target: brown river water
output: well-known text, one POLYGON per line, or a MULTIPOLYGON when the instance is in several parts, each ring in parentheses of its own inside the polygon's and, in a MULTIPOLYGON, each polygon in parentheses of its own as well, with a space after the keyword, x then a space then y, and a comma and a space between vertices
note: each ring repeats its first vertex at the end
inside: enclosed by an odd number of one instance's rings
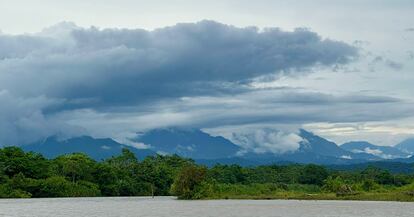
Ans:
POLYGON ((305 217, 309 216, 316 217, 414 217, 414 203, 390 202, 334 201, 308 201, 286 200, 221 200, 199 201, 181 201, 171 197, 158 197, 154 198, 132 197, 126 198, 70 198, 48 199, 8 199, 0 200, 0 217, 102 217, 220 217, 305 217))

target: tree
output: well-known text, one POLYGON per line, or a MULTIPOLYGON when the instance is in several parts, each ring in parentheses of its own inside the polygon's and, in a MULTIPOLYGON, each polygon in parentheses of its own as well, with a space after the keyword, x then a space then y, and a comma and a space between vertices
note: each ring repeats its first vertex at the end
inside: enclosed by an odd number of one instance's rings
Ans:
POLYGON ((108 163, 112 166, 124 169, 133 170, 133 168, 138 162, 138 160, 134 154, 129 149, 125 148, 123 148, 121 154, 121 155, 114 157, 110 158, 107 160, 105 161, 108 163))
POLYGON ((123 148, 121 154, 121 155, 110 158, 98 166, 98 170, 95 176, 97 179, 101 189, 104 195, 108 194, 116 196, 141 196, 150 194, 148 189, 150 189, 149 185, 145 183, 141 180, 137 179, 137 173, 139 165, 139 162, 134 153, 127 148, 123 148))
POLYGON ((49 174, 49 162, 41 155, 33 152, 25 153, 21 148, 12 146, 10 147, 6 147, 0 150, 0 166, 3 174, 9 176, 7 177, 12 177, 22 172, 24 176, 30 178, 46 178, 49 174))
POLYGON ((197 189, 205 180, 207 169, 204 167, 202 167, 194 165, 189 165, 185 167, 184 167, 178 175, 175 180, 172 186, 172 192, 181 199, 190 199, 194 198, 194 195, 196 195, 198 189, 197 189))
POLYGON ((247 174, 246 173, 242 167, 238 165, 229 165, 231 166, 225 165, 217 165, 215 166, 209 170, 209 177, 210 177, 217 181, 221 183, 226 183, 230 184, 243 183, 246 181, 247 174))
POLYGON ((96 162, 86 155, 82 153, 76 153, 60 156, 54 160, 54 167, 55 173, 59 176, 63 176, 67 178, 74 183, 80 180, 93 181, 93 177, 92 175, 95 169, 96 162))
POLYGON ((324 181, 328 176, 329 174, 325 167, 312 164, 311 164, 304 167, 299 177, 299 182, 303 184, 312 184, 322 186, 324 182, 324 181))
POLYGON ((101 191, 102 195, 107 196, 120 196, 120 192, 118 184, 118 182, 120 179, 120 173, 119 169, 116 168, 105 162, 98 164, 93 175, 94 179, 94 181, 98 184, 101 191))
POLYGON ((0 163, 0 184, 5 183, 7 181, 8 177, 7 175, 6 177, 5 171, 5 167, 4 165, 0 163))
POLYGON ((363 172, 362 170, 362 174, 365 180, 366 179, 372 179, 377 183, 381 184, 388 185, 394 184, 395 180, 393 175, 387 171, 373 166, 368 166, 363 172))
POLYGON ((148 157, 138 165, 136 175, 136 179, 142 182, 149 184, 150 188, 151 195, 170 195, 171 186, 173 183, 175 178, 184 166, 188 165, 193 163, 193 161, 175 155, 167 156, 157 155, 148 157))

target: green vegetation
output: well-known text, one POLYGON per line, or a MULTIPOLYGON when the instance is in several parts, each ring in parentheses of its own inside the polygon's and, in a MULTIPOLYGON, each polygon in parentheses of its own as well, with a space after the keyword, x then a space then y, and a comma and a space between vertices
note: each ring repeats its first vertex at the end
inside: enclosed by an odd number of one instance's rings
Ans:
POLYGON ((23 152, 20 148, 14 147, 7 147, 0 150, 0 198, 54 197, 110 196, 146 196, 169 195, 170 189, 174 179, 183 166, 194 164, 191 160, 181 158, 177 156, 159 156, 149 157, 142 161, 138 161, 133 154, 128 149, 124 149, 121 155, 106 160, 98 163, 86 155, 78 153, 63 155, 51 160, 46 159, 39 154, 23 152))
POLYGON ((16 147, 6 147, 0 150, 0 198, 60 197, 109 196, 151 196, 174 195, 181 199, 313 199, 342 200, 377 200, 414 201, 414 174, 392 174, 386 170, 379 169, 375 167, 369 167, 356 171, 339 171, 316 165, 276 165, 252 167, 243 167, 236 165, 217 165, 211 168, 198 165, 193 161, 176 156, 163 156, 159 155, 139 160, 128 149, 124 149, 121 154, 100 162, 95 161, 86 155, 78 153, 63 155, 53 159, 47 159, 39 154, 30 152, 26 153, 16 147))

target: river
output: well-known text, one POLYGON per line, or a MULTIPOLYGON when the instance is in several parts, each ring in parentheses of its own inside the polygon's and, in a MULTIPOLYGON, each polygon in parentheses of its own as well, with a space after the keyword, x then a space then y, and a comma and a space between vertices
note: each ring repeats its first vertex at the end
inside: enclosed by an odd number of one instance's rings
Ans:
POLYGON ((0 200, 0 217, 110 217, 237 217, 320 217, 414 217, 414 203, 390 202, 335 201, 308 201, 286 200, 222 200, 200 201, 180 201, 170 197, 143 198, 141 197, 131 197, 127 198, 69 198, 47 199, 6 199, 0 200))

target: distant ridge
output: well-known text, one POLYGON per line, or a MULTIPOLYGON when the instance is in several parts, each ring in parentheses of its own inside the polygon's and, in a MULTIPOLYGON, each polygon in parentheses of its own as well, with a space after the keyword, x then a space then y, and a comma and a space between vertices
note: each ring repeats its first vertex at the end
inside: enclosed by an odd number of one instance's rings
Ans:
POLYGON ((345 165, 371 163, 382 161, 411 163, 414 162, 414 157, 409 158, 410 154, 396 147, 410 148, 410 139, 404 142, 395 147, 390 147, 378 146, 364 141, 354 142, 349 142, 339 146, 335 143, 313 133, 305 130, 301 129, 298 134, 302 139, 297 150, 277 154, 268 152, 264 153, 244 152, 242 147, 223 137, 210 135, 199 129, 173 128, 154 129, 138 134, 134 141, 142 143, 148 146, 148 149, 139 149, 119 143, 109 138, 103 138, 99 139, 88 136, 84 136, 61 140, 54 136, 38 142, 22 146, 23 150, 39 152, 50 159, 59 155, 77 152, 85 153, 97 160, 105 159, 117 155, 121 153, 122 148, 129 148, 139 159, 158 154, 176 154, 187 158, 191 158, 200 163, 207 165, 213 165, 217 163, 226 164, 237 164, 245 166, 250 166, 270 164, 302 163, 306 164, 310 163, 326 165, 345 165))
POLYGON ((45 140, 30 144, 22 146, 23 150, 37 152, 42 154, 46 157, 51 158, 64 154, 74 153, 78 152, 87 154, 96 160, 100 160, 115 156, 121 153, 122 148, 127 148, 133 152, 137 157, 142 159, 150 155, 155 155, 156 153, 150 150, 143 149, 139 149, 119 143, 113 140, 108 138, 98 139, 88 136, 84 136, 67 139, 62 140, 55 136, 53 136, 45 139, 45 140))
POLYGON ((414 138, 410 138, 408 139, 407 139, 396 145, 395 147, 399 149, 408 153, 413 154, 414 152, 414 138))
POLYGON ((355 153, 363 153, 370 154, 374 155, 383 159, 388 159, 405 158, 409 157, 409 154, 395 147, 385 146, 379 146, 363 141, 355 141, 346 143, 340 146, 342 148, 348 151, 355 153))
POLYGON ((231 141, 220 136, 212 136, 198 129, 170 128, 159 129, 151 130, 137 137, 135 141, 149 145, 151 150, 159 153, 170 154, 177 154, 181 156, 196 159, 215 159, 235 157, 240 148, 240 147, 233 143, 231 141))
POLYGON ((299 149, 293 152, 289 152, 282 154, 273 154, 269 153, 261 154, 256 154, 252 153, 245 155, 248 159, 269 163, 284 162, 307 163, 323 164, 327 165, 332 164, 347 164, 360 163, 369 161, 380 160, 381 158, 374 156, 370 154, 360 153, 353 153, 343 149, 333 142, 327 140, 308 131, 301 129, 299 135, 303 140, 300 144, 299 149))

